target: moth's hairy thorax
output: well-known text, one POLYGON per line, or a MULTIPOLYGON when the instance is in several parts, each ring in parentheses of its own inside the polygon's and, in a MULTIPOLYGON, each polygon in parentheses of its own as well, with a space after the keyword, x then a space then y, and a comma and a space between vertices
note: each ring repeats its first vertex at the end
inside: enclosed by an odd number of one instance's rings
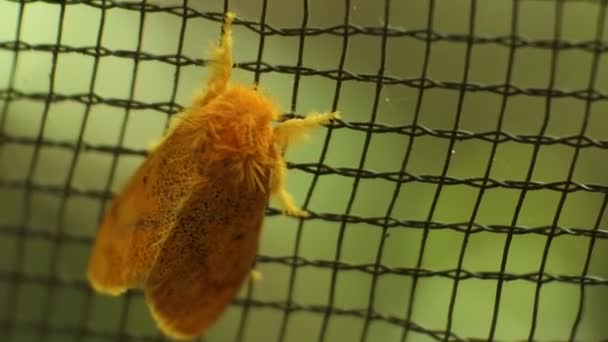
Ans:
POLYGON ((273 138, 272 121, 278 117, 277 107, 255 88, 236 85, 230 85, 227 90, 211 101, 198 111, 192 113, 186 118, 184 128, 192 130, 191 138, 194 150, 203 151, 200 159, 202 168, 223 168, 223 171, 234 175, 233 179, 250 189, 266 190, 270 169, 277 161, 279 154, 273 138))

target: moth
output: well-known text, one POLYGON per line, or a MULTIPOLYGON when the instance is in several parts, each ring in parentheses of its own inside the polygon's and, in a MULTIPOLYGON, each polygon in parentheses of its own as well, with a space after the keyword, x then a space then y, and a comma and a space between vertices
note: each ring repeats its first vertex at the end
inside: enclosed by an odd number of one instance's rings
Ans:
POLYGON ((214 51, 209 79, 203 89, 196 92, 191 105, 184 109, 172 123, 167 133, 156 146, 152 147, 147 157, 107 209, 97 234, 89 261, 87 275, 90 285, 99 293, 118 296, 131 288, 143 287, 146 301, 152 315, 163 333, 174 339, 188 339, 203 334, 234 298, 250 272, 256 256, 261 228, 269 196, 276 196, 285 215, 306 216, 306 212, 298 207, 285 187, 287 168, 281 153, 293 142, 305 136, 311 128, 328 124, 339 117, 339 113, 313 113, 302 118, 293 118, 277 123, 280 113, 276 105, 256 87, 230 83, 232 60, 232 24, 235 14, 226 13, 220 45, 214 51))

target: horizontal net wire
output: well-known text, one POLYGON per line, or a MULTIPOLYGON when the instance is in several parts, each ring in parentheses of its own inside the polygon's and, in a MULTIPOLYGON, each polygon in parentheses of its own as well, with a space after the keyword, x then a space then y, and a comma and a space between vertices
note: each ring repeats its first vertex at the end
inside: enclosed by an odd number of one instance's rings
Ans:
POLYGON ((317 132, 310 142, 287 156, 291 190, 312 215, 305 219, 283 218, 273 201, 269 207, 256 267, 265 276, 261 282, 248 282, 224 315, 201 341, 414 341, 557 340, 608 341, 605 318, 608 313, 608 103, 606 1, 419 1, 250 1, 139 1, 93 0, 65 1, 4 0, 0 5, 0 237, 0 341, 164 341, 147 312, 140 290, 116 298, 95 295, 85 281, 86 261, 103 208, 146 155, 146 143, 166 130, 169 117, 183 109, 207 69, 206 42, 217 40, 224 11, 235 10, 235 78, 245 83, 257 82, 275 96, 289 118, 320 109, 341 110, 343 119, 317 132), (161 41, 171 40, 171 50, 162 50, 161 41), (586 28, 579 36, 571 32, 576 25, 586 28), (281 47, 295 58, 279 56, 281 47))

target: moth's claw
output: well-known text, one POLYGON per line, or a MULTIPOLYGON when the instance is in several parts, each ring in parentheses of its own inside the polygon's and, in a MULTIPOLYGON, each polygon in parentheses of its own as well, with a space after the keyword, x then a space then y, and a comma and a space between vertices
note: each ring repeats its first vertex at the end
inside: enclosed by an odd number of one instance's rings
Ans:
POLYGON ((283 211, 285 215, 300 218, 306 218, 310 216, 310 213, 306 211, 299 208, 288 208, 290 209, 286 209, 283 211))

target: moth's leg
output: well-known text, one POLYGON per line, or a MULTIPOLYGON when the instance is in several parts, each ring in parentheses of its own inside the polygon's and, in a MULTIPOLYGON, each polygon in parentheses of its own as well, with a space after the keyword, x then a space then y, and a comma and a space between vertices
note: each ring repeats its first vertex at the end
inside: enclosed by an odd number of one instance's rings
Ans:
POLYGON ((340 118, 339 112, 332 112, 330 113, 312 113, 301 119, 299 118, 290 119, 281 123, 274 128, 273 134, 275 143, 282 147, 286 147, 292 143, 306 136, 309 130, 320 125, 328 124, 332 120, 340 118))
MULTIPOLYGON (((330 113, 312 113, 301 119, 297 118, 285 121, 276 126, 273 130, 273 135, 274 143, 283 149, 299 138, 305 137, 309 130, 320 125, 327 124, 331 121, 340 117, 338 112, 330 113)), ((270 190, 272 195, 277 197, 281 204, 284 213, 295 216, 302 217, 308 216, 308 213, 297 206, 293 198, 285 188, 285 180, 287 173, 286 163, 281 156, 279 156, 271 172, 270 190)))
POLYGON ((297 206, 292 196, 285 188, 285 181, 287 173, 287 169, 286 164, 282 157, 279 156, 271 171, 270 189, 271 195, 276 196, 280 203, 284 214, 299 217, 307 217, 308 213, 297 206))
POLYGON ((251 280, 256 281, 261 281, 263 278, 263 273, 259 271, 254 269, 250 271, 250 276, 251 280))
POLYGON ((198 91, 193 100, 193 104, 194 108, 203 106, 225 90, 230 78, 233 64, 232 53, 232 23, 236 15, 231 12, 226 13, 220 46, 215 48, 210 67, 211 69, 211 75, 207 82, 206 87, 198 91))

